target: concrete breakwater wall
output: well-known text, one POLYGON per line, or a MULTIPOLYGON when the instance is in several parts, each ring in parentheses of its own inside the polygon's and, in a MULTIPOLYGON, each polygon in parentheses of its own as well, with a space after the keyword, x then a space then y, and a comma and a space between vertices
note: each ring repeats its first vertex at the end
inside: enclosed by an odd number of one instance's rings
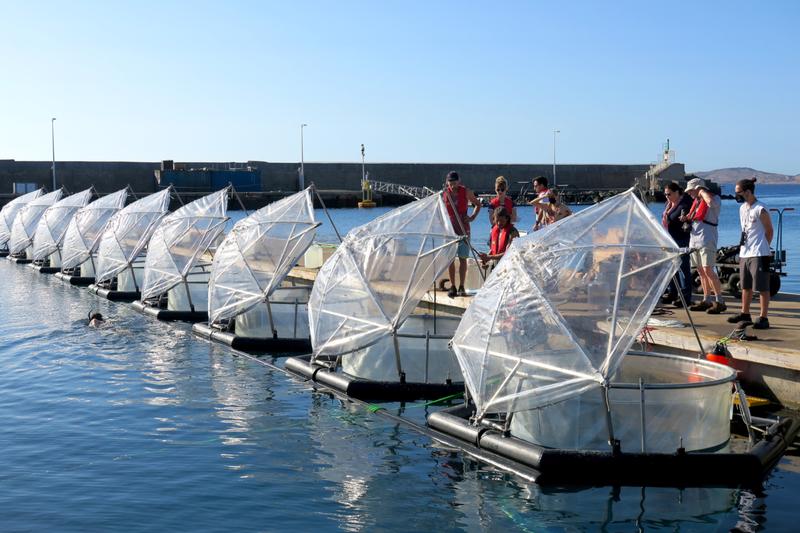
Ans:
MULTIPOLYGON (((510 182, 512 192, 519 191, 520 185, 516 182, 529 181, 537 175, 545 176, 552 181, 552 164, 469 164, 447 163, 369 163, 366 168, 371 178, 377 180, 440 189, 449 170, 458 170, 464 183, 479 193, 493 192, 495 178, 502 174, 510 182)), ((137 194, 156 191, 158 187, 154 174, 155 170, 161 168, 161 162, 100 162, 56 161, 57 184, 75 192, 94 185, 101 195, 130 185, 137 194)), ((558 183, 578 189, 621 189, 629 187, 648 170, 649 165, 580 165, 564 164, 557 167, 558 183)), ((320 190, 336 191, 339 196, 345 193, 361 194, 361 163, 319 163, 309 162, 304 165, 306 184, 314 182, 320 190)), ((7 202, 13 195, 14 183, 52 188, 51 161, 28 161, 0 160, 0 204, 7 202)), ((281 163, 258 161, 248 161, 234 166, 257 168, 261 174, 261 191, 276 193, 297 191, 299 163, 281 163)), ((182 168, 191 169, 209 168, 224 169, 232 167, 233 163, 207 162, 180 163, 182 168)), ((195 188, 191 192, 195 194, 205 192, 195 188)))

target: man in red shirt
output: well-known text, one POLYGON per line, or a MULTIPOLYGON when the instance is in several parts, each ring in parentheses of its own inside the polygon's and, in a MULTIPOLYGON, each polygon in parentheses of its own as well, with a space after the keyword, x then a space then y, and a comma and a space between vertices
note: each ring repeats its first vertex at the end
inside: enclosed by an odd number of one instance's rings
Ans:
POLYGON ((469 237, 470 233, 470 222, 476 218, 481 208, 481 203, 473 192, 461 184, 459 174, 454 171, 447 173, 447 182, 443 197, 451 222, 456 233, 464 236, 459 243, 457 255, 459 260, 459 286, 455 282, 455 261, 449 267, 449 275, 451 286, 448 292, 448 297, 466 296, 464 285, 467 268, 467 261, 470 251, 469 237), (471 214, 467 213, 469 204, 473 204, 474 208, 471 214))

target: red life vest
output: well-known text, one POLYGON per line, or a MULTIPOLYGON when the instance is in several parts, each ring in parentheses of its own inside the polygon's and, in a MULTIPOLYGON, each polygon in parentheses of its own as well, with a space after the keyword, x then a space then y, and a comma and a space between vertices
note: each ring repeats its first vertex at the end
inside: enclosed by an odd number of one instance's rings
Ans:
POLYGON ((690 211, 697 206, 697 209, 694 214, 692 220, 697 221, 703 221, 708 210, 708 204, 699 196, 694 200, 690 211))
MULTIPOLYGON (((514 207, 513 201, 510 198, 506 196, 502 207, 505 207, 510 216, 514 207)), ((490 204, 492 210, 502 206, 499 205, 499 199, 500 198, 496 197, 491 199, 490 204)))
POLYGON ((464 234, 461 228, 463 227, 466 234, 470 234, 470 227, 467 218, 468 201, 467 196, 467 188, 462 185, 458 185, 454 195, 452 190, 446 189, 444 192, 444 201, 454 229, 455 233, 460 235, 464 234), (459 216, 457 219, 453 210, 453 203, 455 203, 456 209, 459 216), (461 219, 461 224, 457 221, 461 219))
POLYGON ((507 223, 502 229, 497 225, 493 226, 491 233, 490 250, 490 255, 504 254, 511 240, 510 235, 514 229, 513 224, 507 223))

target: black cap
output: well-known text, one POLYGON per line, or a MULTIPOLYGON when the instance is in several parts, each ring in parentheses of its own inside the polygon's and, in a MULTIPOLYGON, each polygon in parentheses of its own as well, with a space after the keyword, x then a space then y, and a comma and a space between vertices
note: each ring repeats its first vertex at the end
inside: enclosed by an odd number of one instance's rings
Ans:
POLYGON ((460 179, 458 173, 455 171, 450 171, 447 175, 447 181, 456 181, 460 179))

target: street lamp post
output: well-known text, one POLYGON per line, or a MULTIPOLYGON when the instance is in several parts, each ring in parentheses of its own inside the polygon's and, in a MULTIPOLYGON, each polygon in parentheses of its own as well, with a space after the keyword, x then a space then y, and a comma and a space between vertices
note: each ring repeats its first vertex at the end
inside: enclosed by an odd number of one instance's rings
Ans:
POLYGON ((52 158, 52 177, 53 191, 57 190, 56 189, 56 170, 55 159, 54 136, 54 123, 56 119, 54 116, 51 120, 51 136, 52 158))
POLYGON ((561 130, 553 130, 553 182, 552 186, 555 188, 557 186, 556 167, 556 136, 561 130))
POLYGON ((304 128, 309 125, 304 123, 300 125, 301 135, 301 162, 299 182, 299 190, 305 189, 304 182, 304 128))

